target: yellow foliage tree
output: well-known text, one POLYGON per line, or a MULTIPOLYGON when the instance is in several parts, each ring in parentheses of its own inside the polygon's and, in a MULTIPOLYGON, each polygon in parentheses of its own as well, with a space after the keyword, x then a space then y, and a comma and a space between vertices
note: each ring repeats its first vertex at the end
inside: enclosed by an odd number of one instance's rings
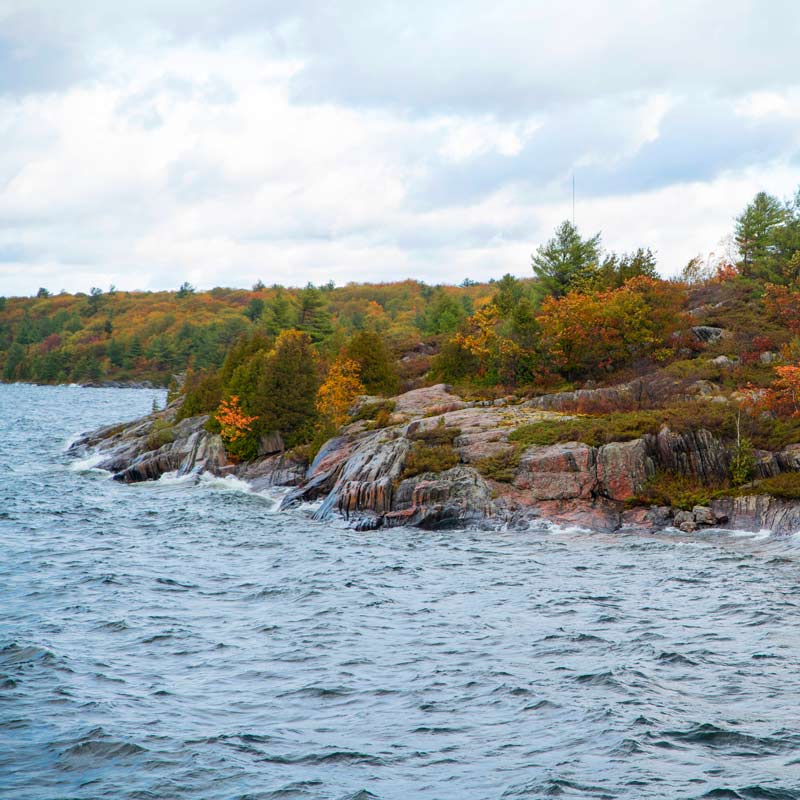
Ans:
POLYGON ((365 394, 365 389, 359 377, 360 371, 360 365, 352 359, 340 358, 335 361, 329 370, 327 378, 318 390, 316 404, 317 409, 321 416, 327 419, 337 428, 346 423, 348 410, 359 395, 365 394))

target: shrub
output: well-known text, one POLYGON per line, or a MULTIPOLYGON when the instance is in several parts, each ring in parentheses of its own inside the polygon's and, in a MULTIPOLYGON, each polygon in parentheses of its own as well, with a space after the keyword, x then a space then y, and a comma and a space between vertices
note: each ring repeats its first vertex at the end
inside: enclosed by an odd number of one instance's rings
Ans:
POLYGON ((452 446, 453 441, 461 432, 459 428, 446 428, 444 417, 441 417, 435 426, 427 427, 418 427, 407 435, 411 441, 419 442, 423 442, 431 446, 442 445, 452 446))
MULTIPOLYGON (((765 493, 783 499, 788 499, 795 500, 800 499, 800 472, 787 472, 759 481, 755 485, 757 489, 758 493, 765 493)), ((740 489, 738 494, 753 494, 753 489, 747 491, 740 489)))
POLYGON ((156 419, 152 425, 147 439, 146 446, 148 450, 156 450, 165 445, 175 441, 175 436, 173 427, 167 420, 161 419, 156 419))
POLYGON ((492 456, 488 456, 475 462, 474 466, 483 476, 499 482, 511 483, 514 479, 520 460, 521 452, 521 448, 515 447, 492 456))
MULTIPOLYGON (((633 440, 648 434, 656 435, 664 424, 676 433, 686 433, 703 428, 724 439, 734 438, 736 434, 736 410, 729 404, 699 400, 671 404, 662 408, 629 412, 617 412, 601 416, 578 417, 549 420, 529 424, 516 429, 508 438, 524 446, 552 444, 569 441, 580 441, 596 447, 612 442, 633 440)), ((753 443, 758 445, 753 435, 753 443)))
POLYGON ((430 445, 419 439, 413 445, 406 457, 404 468, 401 478, 406 479, 426 472, 438 473, 450 469, 459 463, 458 453, 449 445, 430 445))
POLYGON ((707 506, 719 488, 706 486, 696 477, 683 476, 665 472, 659 472, 648 481, 634 500, 632 504, 637 505, 653 505, 670 506, 690 511, 695 505, 707 506))
POLYGON ((756 462, 752 444, 748 438, 742 438, 737 444, 730 466, 731 479, 734 486, 741 486, 750 480, 754 473, 756 468, 756 462))
POLYGON ((384 400, 380 401, 363 404, 352 417, 352 422, 363 420, 376 420, 381 413, 385 414, 387 418, 395 409, 396 403, 392 400, 384 400))

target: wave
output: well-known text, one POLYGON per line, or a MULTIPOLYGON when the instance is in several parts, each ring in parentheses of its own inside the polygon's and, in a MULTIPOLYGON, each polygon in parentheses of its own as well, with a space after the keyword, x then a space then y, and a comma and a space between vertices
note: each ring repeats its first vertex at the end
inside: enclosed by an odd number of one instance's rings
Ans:
POLYGON ((71 462, 69 466, 70 471, 81 473, 94 472, 110 474, 107 470, 102 469, 98 466, 106 459, 106 455, 102 453, 93 453, 71 462))

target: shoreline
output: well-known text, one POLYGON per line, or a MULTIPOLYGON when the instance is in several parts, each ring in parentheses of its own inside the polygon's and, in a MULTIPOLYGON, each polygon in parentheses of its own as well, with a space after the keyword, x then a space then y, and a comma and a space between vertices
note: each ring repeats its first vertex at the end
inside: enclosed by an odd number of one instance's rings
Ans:
MULTIPOLYGON (((666 429, 657 435, 595 447, 578 442, 526 447, 520 453, 509 440, 509 434, 523 424, 565 416, 527 403, 467 403, 441 384, 394 397, 396 409, 386 427, 376 428, 367 419, 351 423, 323 445, 310 464, 302 455, 277 449, 273 436, 253 462, 232 463, 219 436, 206 430, 207 415, 176 421, 177 404, 132 422, 108 426, 80 436, 66 452, 75 457, 95 454, 98 466, 123 483, 157 480, 164 474, 230 476, 247 482, 257 492, 272 488, 285 488, 280 510, 316 503, 315 520, 340 519, 349 527, 361 531, 408 526, 431 529, 468 528, 524 530, 545 522, 611 533, 628 527, 650 532, 674 527, 685 533, 714 529, 756 532, 767 529, 780 534, 800 532, 800 502, 757 492, 713 499, 708 505, 695 505, 692 509, 636 504, 635 497, 662 464, 726 468, 723 445, 706 431, 683 437, 666 429), (519 456, 516 466, 502 475, 494 467, 511 451, 519 456), (453 460, 439 465, 429 461, 431 453, 449 451, 453 460), (421 453, 423 464, 417 471, 412 466, 421 453)), ((772 455, 772 462, 794 471, 800 451, 796 449, 772 455)))

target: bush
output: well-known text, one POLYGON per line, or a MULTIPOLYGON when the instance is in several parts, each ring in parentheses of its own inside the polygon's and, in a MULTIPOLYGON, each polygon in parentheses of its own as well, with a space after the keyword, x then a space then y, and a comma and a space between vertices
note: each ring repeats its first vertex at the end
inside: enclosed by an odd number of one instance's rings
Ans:
POLYGON ((742 494, 765 493, 783 499, 796 500, 800 499, 800 472, 787 472, 759 481, 755 483, 755 492, 753 488, 748 489, 740 488, 737 494, 742 494))
POLYGON ((515 447, 492 456, 488 456, 475 462, 474 466, 483 476, 499 482, 511 483, 514 479, 520 460, 521 452, 521 448, 515 447))
POLYGON ((719 493, 719 487, 712 487, 706 486, 696 477, 683 476, 672 473, 659 472, 645 484, 642 490, 630 505, 649 505, 670 506, 684 510, 690 510, 697 505, 707 506, 713 497, 719 493))
POLYGON ((753 450, 752 444, 748 438, 742 438, 737 445, 730 466, 730 472, 732 481, 734 486, 741 486, 751 479, 756 470, 756 462, 753 450))
POLYGON ((430 445, 419 439, 413 445, 406 457, 404 468, 401 478, 405 479, 427 472, 437 473, 445 471, 457 465, 460 459, 457 452, 449 445, 430 445))
POLYGON ((429 427, 418 427, 407 435, 411 441, 418 442, 422 442, 432 446, 443 445, 452 446, 453 441, 461 432, 459 428, 448 428, 446 427, 444 418, 440 418, 437 425, 429 427))
POLYGON ((387 418, 394 411, 396 404, 393 400, 384 400, 380 401, 363 404, 353 416, 351 421, 372 420, 377 420, 378 416, 383 413, 387 418))
POLYGON ((158 419, 154 421, 149 433, 146 444, 148 450, 156 450, 165 445, 175 441, 175 436, 173 426, 166 420, 162 419, 158 419))
MULTIPOLYGON (((569 441, 580 441, 596 447, 612 442, 633 440, 648 434, 656 435, 664 424, 674 432, 683 434, 705 428, 721 439, 734 439, 736 435, 736 407, 731 404, 702 400, 672 403, 662 408, 629 412, 616 412, 604 415, 547 420, 522 426, 514 431, 508 438, 524 446, 552 444, 569 441)), ((769 449, 768 444, 776 445, 773 450, 793 441, 800 441, 800 421, 794 425, 776 420, 750 420, 752 432, 747 431, 754 446, 769 449)))

